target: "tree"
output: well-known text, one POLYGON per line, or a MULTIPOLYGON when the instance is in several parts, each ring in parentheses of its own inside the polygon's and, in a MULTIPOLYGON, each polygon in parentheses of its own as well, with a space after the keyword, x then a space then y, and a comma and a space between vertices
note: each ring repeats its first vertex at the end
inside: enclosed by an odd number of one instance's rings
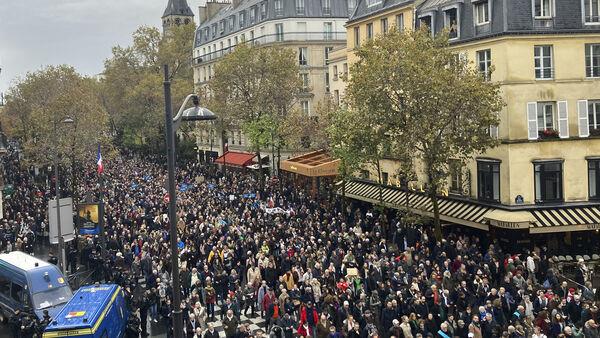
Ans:
POLYGON ((55 154, 61 159, 61 163, 71 168, 72 182, 75 187, 81 172, 82 163, 90 163, 99 143, 108 145, 110 141, 107 136, 108 126, 108 114, 104 109, 97 94, 98 82, 93 79, 81 77, 72 67, 64 66, 51 66, 27 75, 10 88, 4 115, 14 123, 7 131, 9 135, 19 140, 24 151, 26 162, 33 165, 44 166, 52 163, 55 154), (66 126, 61 122, 70 117, 74 122, 66 126))
MULTIPOLYGON (((113 56, 105 62, 104 78, 101 90, 103 103, 109 113, 112 132, 118 144, 130 147, 143 147, 149 150, 160 151, 164 142, 164 103, 162 81, 163 83, 162 65, 169 64, 173 101, 176 106, 193 90, 192 70, 190 64, 193 47, 194 28, 192 24, 173 27, 167 36, 163 37, 159 30, 153 27, 142 26, 133 33, 133 45, 128 47, 117 46, 113 48, 113 56)), ((186 126, 179 131, 187 135, 190 129, 186 126)))
POLYGON ((330 144, 327 129, 330 124, 330 119, 332 115, 337 108, 331 99, 327 98, 319 102, 316 107, 313 115, 308 116, 299 108, 293 108, 282 123, 280 130, 281 136, 287 148, 294 152, 298 152, 304 149, 328 149, 330 144))
POLYGON ((241 44, 236 47, 234 51, 223 58, 215 67, 215 74, 209 84, 208 92, 212 95, 213 106, 217 115, 231 116, 243 129, 259 159, 259 182, 264 188, 264 176, 262 170, 261 152, 271 143, 275 134, 279 138, 279 128, 284 116, 289 110, 301 88, 301 82, 298 76, 298 67, 295 61, 295 55, 292 50, 278 47, 261 47, 241 44))
POLYGON ((376 116, 378 121, 385 121, 387 132, 399 146, 395 147, 397 158, 413 157, 415 166, 421 165, 428 182, 427 193, 432 202, 437 239, 441 239, 441 229, 439 217, 438 198, 439 190, 445 186, 448 175, 448 165, 451 159, 465 161, 497 144, 497 140, 489 135, 489 128, 498 124, 497 112, 501 110, 504 104, 499 94, 499 85, 486 81, 473 64, 460 57, 449 47, 447 35, 442 33, 433 38, 427 30, 401 32, 394 30, 367 43, 356 52, 358 60, 352 67, 347 93, 352 108, 365 114, 376 116))

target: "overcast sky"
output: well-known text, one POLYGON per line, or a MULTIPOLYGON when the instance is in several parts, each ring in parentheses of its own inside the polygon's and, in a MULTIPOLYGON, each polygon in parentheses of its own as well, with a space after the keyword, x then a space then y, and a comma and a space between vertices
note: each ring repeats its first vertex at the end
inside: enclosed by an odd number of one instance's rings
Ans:
MULTIPOLYGON (((4 92, 14 82, 15 78, 46 65, 68 64, 74 66, 81 74, 92 75, 100 73, 103 68, 103 63, 111 54, 111 47, 118 45, 124 46, 131 44, 131 34, 139 25, 161 26, 161 17, 168 0, 0 0, 0 66, 2 70, 0 74, 0 92, 4 92)), ((196 16, 198 5, 206 0, 187 0, 196 16)))

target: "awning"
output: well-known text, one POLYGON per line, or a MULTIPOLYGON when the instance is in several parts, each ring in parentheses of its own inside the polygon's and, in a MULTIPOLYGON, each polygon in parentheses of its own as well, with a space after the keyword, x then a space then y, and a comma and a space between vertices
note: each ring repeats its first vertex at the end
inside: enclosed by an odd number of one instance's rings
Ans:
POLYGON ((530 231, 532 233, 568 232, 573 231, 600 230, 600 210, 599 206, 587 206, 583 207, 560 207, 545 209, 530 210, 536 221, 530 231))
MULTIPOLYGON (((411 211, 424 216, 433 217, 434 213, 431 199, 425 194, 411 191, 407 192, 395 187, 380 186, 372 182, 356 181, 346 182, 346 187, 345 192, 348 197, 396 209, 411 210, 411 211), (381 187, 381 199, 379 193, 381 187)), ((439 196, 438 205, 441 220, 464 225, 488 231, 489 227, 485 220, 485 215, 494 208, 489 207, 467 201, 456 200, 439 196)), ((336 193, 342 194, 341 188, 336 193)))
POLYGON ((228 151, 221 156, 217 158, 214 162, 219 164, 223 164, 227 166, 245 167, 253 164, 253 160, 256 156, 256 154, 243 152, 228 151))
POLYGON ((512 229, 528 229, 535 223, 535 219, 529 211, 509 211, 507 210, 495 209, 486 214, 485 218, 490 225, 501 228, 512 229))
POLYGON ((332 158, 325 150, 319 150, 282 161, 280 166, 282 170, 295 173, 309 177, 313 177, 334 176, 338 174, 338 169, 340 160, 332 158))

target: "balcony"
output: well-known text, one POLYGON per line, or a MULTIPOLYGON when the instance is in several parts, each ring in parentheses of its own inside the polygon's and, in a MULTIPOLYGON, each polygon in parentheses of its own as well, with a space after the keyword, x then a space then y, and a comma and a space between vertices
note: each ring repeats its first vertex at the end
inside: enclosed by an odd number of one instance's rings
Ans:
MULTIPOLYGON (((244 41, 252 45, 261 45, 277 43, 294 42, 328 41, 333 41, 346 42, 346 31, 341 31, 339 32, 302 32, 280 33, 260 36, 250 40, 244 41)), ((234 47, 229 47, 197 57, 193 58, 193 65, 197 66, 220 58, 233 51, 234 47)))
POLYGON ((554 18, 548 17, 535 17, 533 23, 534 29, 550 29, 554 28, 554 18))

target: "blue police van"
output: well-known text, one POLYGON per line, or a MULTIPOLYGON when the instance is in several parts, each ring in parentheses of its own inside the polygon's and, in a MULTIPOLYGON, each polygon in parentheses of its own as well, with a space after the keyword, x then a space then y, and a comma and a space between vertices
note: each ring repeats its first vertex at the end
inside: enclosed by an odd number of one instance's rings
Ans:
POLYGON ((73 297, 62 309, 46 328, 43 334, 43 338, 64 337, 93 338, 120 338, 124 336, 129 316, 129 312, 126 306, 124 292, 120 286, 112 284, 104 284, 102 285, 95 285, 85 286, 76 291, 73 297))
POLYGON ((27 309, 33 310, 39 319, 43 319, 43 311, 47 310, 50 316, 54 317, 71 298, 73 294, 68 282, 56 266, 20 251, 16 251, 5 254, 0 254, 0 318, 5 319, 9 318, 17 309, 22 311, 27 309))

